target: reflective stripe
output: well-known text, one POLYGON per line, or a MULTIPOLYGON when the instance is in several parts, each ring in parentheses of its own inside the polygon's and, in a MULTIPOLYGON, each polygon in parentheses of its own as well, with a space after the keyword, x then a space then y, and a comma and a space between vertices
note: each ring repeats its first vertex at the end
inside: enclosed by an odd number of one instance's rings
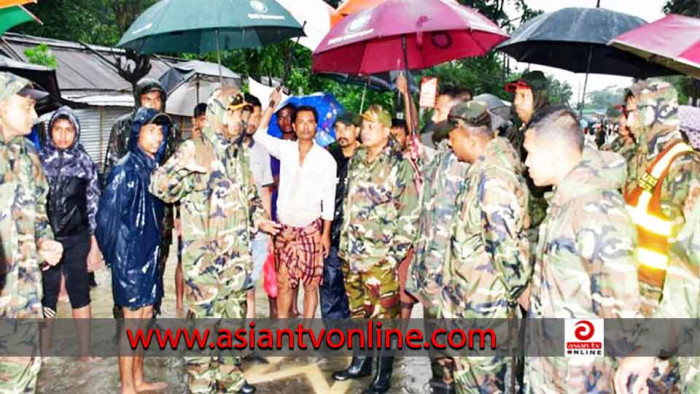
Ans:
MULTIPOLYGON (((628 205, 627 208, 632 218, 634 223, 649 232, 661 236, 668 237, 672 235, 673 226, 673 222, 668 220, 663 219, 648 213, 650 203, 653 197, 650 190, 643 190, 638 199, 636 206, 628 205)), ((655 181, 659 179, 669 166, 676 156, 682 153, 693 151, 692 147, 685 143, 681 142, 676 144, 660 158, 658 162, 653 167, 648 175, 651 175, 655 181)))
POLYGON ((641 265, 650 268, 659 270, 666 271, 668 267, 668 257, 664 254, 648 249, 642 247, 638 247, 637 252, 637 259, 641 265))
POLYGON ((675 145, 656 163, 652 169, 651 174, 654 178, 658 179, 662 174, 670 165, 671 161, 679 154, 694 151, 690 146, 682 142, 675 145))
POLYGON ((652 196, 651 192, 643 191, 640 196, 636 207, 630 205, 626 206, 628 211, 632 217, 634 224, 639 226, 650 232, 661 236, 668 237, 672 234, 673 225, 672 221, 665 220, 647 213, 647 208, 652 196))

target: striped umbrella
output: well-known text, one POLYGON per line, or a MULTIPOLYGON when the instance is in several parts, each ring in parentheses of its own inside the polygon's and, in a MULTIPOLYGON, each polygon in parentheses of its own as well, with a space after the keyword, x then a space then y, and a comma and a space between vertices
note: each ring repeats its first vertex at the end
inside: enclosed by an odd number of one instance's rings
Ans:
POLYGON ((42 24, 41 20, 40 20, 22 6, 15 6, 7 8, 0 8, 0 36, 13 27, 26 22, 35 21, 42 24))
POLYGON ((27 4, 30 3, 35 3, 38 1, 36 0, 0 0, 0 9, 10 7, 27 4))

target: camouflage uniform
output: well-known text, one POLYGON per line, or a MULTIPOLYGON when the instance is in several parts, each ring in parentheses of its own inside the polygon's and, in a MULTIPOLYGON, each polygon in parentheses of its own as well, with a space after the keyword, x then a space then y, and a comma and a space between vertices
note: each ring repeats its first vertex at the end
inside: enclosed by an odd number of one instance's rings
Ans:
MULTIPOLYGON (((540 226, 539 241, 535 256, 535 266, 531 289, 529 318, 639 318, 640 299, 634 257, 636 238, 634 226, 625 209, 625 203, 618 191, 625 168, 617 165, 620 156, 590 150, 587 160, 583 160, 547 197, 549 205, 546 219, 540 226)), ((533 357, 526 359, 525 377, 527 392, 549 393, 600 392, 612 392, 613 359, 604 357, 581 361, 562 357, 533 357)), ((534 338, 547 335, 540 331, 533 333, 534 338)))
MULTIPOLYGON (((182 261, 189 317, 194 319, 211 318, 241 319, 245 317, 246 305, 246 291, 252 287, 251 277, 252 263, 250 248, 254 223, 267 218, 258 194, 249 165, 247 147, 232 143, 210 125, 203 130, 203 139, 183 142, 172 157, 152 174, 150 192, 169 203, 179 202, 181 211, 183 251, 182 261), (190 152, 195 152, 196 161, 208 169, 206 173, 192 172, 185 167, 185 159, 190 152)), ((194 393, 223 392, 237 392, 244 383, 244 378, 233 357, 219 357, 187 358, 190 391, 194 393)), ((207 118, 211 124, 221 124, 232 97, 222 92, 208 101, 207 118)))
MULTIPOLYGON (((46 212, 46 203, 49 186, 45 177, 38 153, 32 143, 23 136, 17 136, 7 141, 0 135, 0 239, 1 243, 0 256, 0 318, 9 319, 38 319, 42 317, 42 286, 40 265, 41 261, 37 251, 37 245, 40 241, 53 240, 53 235, 46 212)), ((23 325, 15 327, 24 331, 29 351, 33 351, 34 357, 0 358, 0 393, 34 392, 41 363, 39 352, 37 327, 33 325, 23 325)), ((0 73, 0 101, 8 99, 25 87, 30 81, 8 73, 0 73)), ((0 335, 0 347, 12 346, 17 348, 18 344, 8 344, 0 335)))
MULTIPOLYGON (((637 99, 637 112, 636 123, 628 125, 638 142, 628 163, 628 175, 624 192, 630 192, 642 179, 651 163, 670 146, 684 139, 679 131, 677 92, 669 83, 657 80, 650 80, 637 82, 630 89, 637 99)), ((673 224, 670 240, 674 239, 686 222, 686 218, 691 214, 690 205, 691 197, 700 193, 700 156, 695 151, 679 155, 670 165, 666 176, 661 183, 660 196, 660 210, 673 224)), ((664 307, 659 307, 661 292, 672 300, 676 299, 673 287, 667 290, 640 283, 642 294, 642 312, 645 317, 685 317, 674 301, 663 301, 664 307), (674 316, 677 311, 680 315, 674 316)), ((648 382, 652 391, 662 391, 671 390, 682 377, 675 359, 660 361, 656 367, 654 373, 648 382)), ((679 255, 677 249, 668 248, 669 267, 685 267, 690 263, 679 255)), ((663 286, 668 286, 672 281, 667 277, 663 286)), ((667 275, 672 274, 669 268, 667 275)))
POLYGON ((389 143, 373 162, 367 163, 367 149, 360 146, 349 162, 346 183, 347 196, 343 208, 344 213, 339 250, 339 257, 344 261, 343 274, 349 301, 351 318, 396 318, 399 313, 399 285, 397 273, 398 264, 404 259, 414 240, 419 216, 418 192, 414 180, 414 172, 410 163, 389 143))
MULTIPOLYGON (((679 259, 672 259, 668 270, 661 303, 654 316, 658 318, 679 318, 700 319, 700 205, 694 202, 694 208, 681 232, 680 232, 672 249, 679 259)), ((678 357, 681 391, 685 393, 695 393, 700 392, 700 357, 678 357)), ((698 338, 692 338, 692 343, 698 343, 698 338)))
MULTIPOLYGON (((679 130, 677 94, 670 83, 651 80, 637 83, 630 89, 637 98, 638 114, 636 124, 629 125, 638 142, 628 165, 628 175, 624 192, 629 193, 642 178, 650 164, 669 146, 683 139, 679 130)), ((667 176, 663 179, 660 200, 661 210, 665 216, 674 222, 674 229, 671 239, 685 223, 684 205, 689 195, 700 191, 700 156, 693 151, 676 158, 669 167, 667 176)), ((661 295, 661 289, 642 286, 645 317, 651 314, 657 306, 661 295)), ((677 258, 672 251, 668 251, 671 259, 677 258)))
MULTIPOLYGON (((451 233, 451 224, 457 208, 457 198, 464 186, 464 178, 469 165, 461 162, 447 145, 447 140, 439 143, 434 158, 423 167, 424 180, 421 196, 421 211, 418 234, 415 246, 415 252, 409 268, 406 290, 421 297, 424 304, 424 319, 435 319, 439 316, 440 295, 443 284, 442 273, 446 258, 449 256, 451 233)), ((435 383, 452 384, 452 360, 438 355, 431 355, 431 367, 435 383)))
MULTIPOLYGON (((451 248, 449 257, 443 271, 444 287, 441 294, 441 311, 444 318, 503 319, 513 317, 516 310, 517 298, 527 285, 530 275, 529 248, 524 226, 527 217, 528 189, 523 174, 523 166, 516 152, 508 140, 496 136, 487 144, 483 153, 472 165, 467 172, 464 191, 459 198, 458 212, 452 224, 451 248)), ((509 358, 490 357, 455 358, 455 363, 462 369, 455 372, 455 380, 458 392, 485 392, 504 391, 509 358)))

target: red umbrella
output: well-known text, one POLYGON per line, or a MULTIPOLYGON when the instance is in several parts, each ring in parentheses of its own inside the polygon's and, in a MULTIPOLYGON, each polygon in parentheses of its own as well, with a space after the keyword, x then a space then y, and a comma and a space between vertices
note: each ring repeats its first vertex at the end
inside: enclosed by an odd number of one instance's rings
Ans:
POLYGON ((313 71, 318 72, 330 72, 366 75, 396 70, 425 68, 456 59, 484 55, 496 45, 508 38, 507 34, 491 21, 471 8, 463 6, 452 0, 388 0, 378 5, 348 16, 334 27, 323 40, 313 55, 313 71))
POLYGON ((678 15, 670 14, 660 20, 639 27, 614 38, 609 44, 613 46, 667 67, 700 79, 700 19, 678 15))

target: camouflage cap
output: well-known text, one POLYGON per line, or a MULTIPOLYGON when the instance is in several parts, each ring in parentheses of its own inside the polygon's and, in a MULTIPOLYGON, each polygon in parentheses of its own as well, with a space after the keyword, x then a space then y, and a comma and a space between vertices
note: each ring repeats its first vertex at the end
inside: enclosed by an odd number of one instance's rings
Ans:
POLYGON ((448 116, 448 121, 455 126, 461 121, 472 127, 489 126, 490 129, 490 115, 486 103, 482 101, 473 100, 468 102, 460 102, 451 109, 448 116))
POLYGON ((534 91, 541 91, 547 89, 547 79, 542 71, 529 71, 524 73, 517 79, 505 85, 504 89, 509 92, 514 92, 519 88, 529 88, 534 91))
POLYGON ((377 122, 388 128, 391 127, 392 118, 389 112, 380 105, 373 105, 368 108, 368 110, 362 115, 362 119, 372 122, 377 122))
POLYGON ((360 125, 360 121, 359 116, 356 115, 350 112, 344 112, 344 113, 337 115, 336 119, 335 120, 335 124, 340 123, 341 123, 347 126, 358 126, 360 125))
POLYGON ((37 100, 47 96, 49 94, 32 88, 33 85, 31 81, 8 72, 0 72, 0 101, 7 99, 18 93, 24 95, 31 97, 37 100))

